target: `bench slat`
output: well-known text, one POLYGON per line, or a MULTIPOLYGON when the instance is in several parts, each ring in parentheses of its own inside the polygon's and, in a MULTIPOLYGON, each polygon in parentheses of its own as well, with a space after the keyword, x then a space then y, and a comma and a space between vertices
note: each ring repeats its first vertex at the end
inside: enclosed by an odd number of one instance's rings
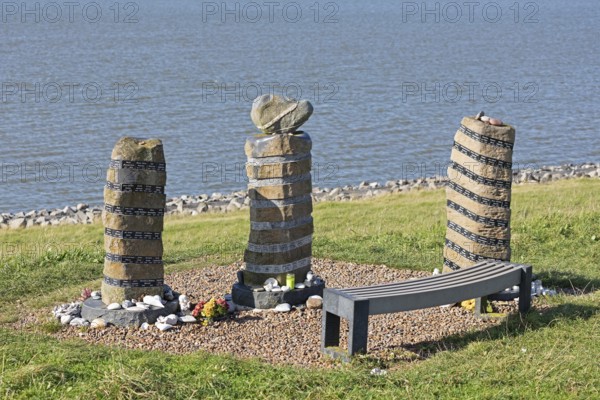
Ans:
POLYGON ((354 297, 374 293, 389 292, 414 288, 424 288, 450 283, 476 280, 482 278, 487 278, 492 279, 496 276, 513 273, 516 270, 513 268, 504 268, 500 270, 479 270, 476 274, 462 275, 450 273, 431 277, 434 279, 421 279, 409 280, 392 284, 379 285, 368 287, 342 289, 340 290, 354 297))

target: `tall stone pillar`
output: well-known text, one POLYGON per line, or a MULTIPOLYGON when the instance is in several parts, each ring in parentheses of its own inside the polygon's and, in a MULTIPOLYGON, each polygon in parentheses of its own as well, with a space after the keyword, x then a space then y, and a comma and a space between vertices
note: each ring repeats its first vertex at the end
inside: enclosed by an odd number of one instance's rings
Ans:
POLYGON ((282 303, 298 304, 304 302, 310 295, 321 294, 325 283, 319 279, 306 279, 311 267, 313 223, 312 216, 312 205, 311 156, 312 142, 308 133, 296 130, 311 116, 312 108, 309 102, 264 95, 254 101, 251 115, 254 122, 263 133, 249 138, 244 146, 247 159, 248 192, 250 199, 250 232, 248 246, 244 255, 245 269, 238 273, 238 282, 232 289, 233 302, 241 305, 259 308, 271 308, 282 303), (288 286, 289 282, 294 282, 299 285, 288 286))
POLYGON ((105 304, 118 303, 132 299, 141 300, 144 295, 163 295, 164 276, 162 235, 164 210, 166 201, 165 193, 166 177, 165 161, 162 142, 158 139, 142 139, 123 137, 115 145, 107 175, 107 181, 104 191, 105 209, 103 213, 105 252, 104 279, 102 285, 102 300, 105 304))
POLYGON ((262 286, 267 279, 274 277, 282 287, 286 284, 286 273, 295 273, 295 282, 303 282, 311 266, 313 222, 311 215, 312 210, 311 155, 312 140, 306 132, 275 135, 259 135, 246 140, 245 151, 248 158, 247 171, 249 180, 250 220, 251 227, 248 246, 244 256, 245 265, 244 280, 246 284, 262 286))
POLYGON ((512 171, 512 156, 516 129, 493 118, 481 117, 481 113, 476 117, 466 117, 462 119, 461 124, 455 136, 448 173, 449 181, 447 188, 447 229, 444 253, 444 271, 455 270, 471 266, 484 259, 510 260, 511 251, 510 246, 510 211, 512 171))

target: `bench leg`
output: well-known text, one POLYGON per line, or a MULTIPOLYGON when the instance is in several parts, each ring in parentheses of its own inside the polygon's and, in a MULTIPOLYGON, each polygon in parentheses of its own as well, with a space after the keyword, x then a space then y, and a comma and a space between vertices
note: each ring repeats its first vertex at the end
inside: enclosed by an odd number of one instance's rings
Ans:
POLYGON ((531 302, 531 293, 532 271, 532 266, 524 266, 521 272, 521 281, 519 287, 519 313, 525 313, 530 310, 531 302))
POLYGON ((349 325, 348 350, 350 356, 358 352, 367 353, 368 328, 369 308, 369 301, 356 301, 354 304, 354 308, 351 317, 348 321, 349 325))
POLYGON ((338 347, 340 339, 340 317, 327 311, 323 310, 322 325, 322 350, 324 350, 328 347, 338 347))

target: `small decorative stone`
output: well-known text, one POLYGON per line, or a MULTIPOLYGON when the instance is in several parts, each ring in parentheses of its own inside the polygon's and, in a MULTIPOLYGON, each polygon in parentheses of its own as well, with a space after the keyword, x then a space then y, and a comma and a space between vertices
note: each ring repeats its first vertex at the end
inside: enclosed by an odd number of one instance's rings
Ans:
POLYGON ((169 330, 173 328, 173 326, 172 325, 158 322, 155 325, 159 330, 163 332, 169 330))
POLYGON ((148 295, 143 297, 143 302, 146 304, 156 307, 160 308, 164 308, 164 306, 159 295, 149 296, 148 295))
POLYGON ((140 329, 143 330, 148 330, 150 326, 147 322, 145 322, 141 324, 140 329))
POLYGON ((322 308, 323 300, 321 296, 320 296, 314 295, 316 296, 311 296, 307 299, 306 306, 309 309, 318 309, 322 308))
POLYGON ((70 325, 73 326, 83 327, 84 326, 88 326, 90 325, 88 321, 82 318, 74 318, 70 321, 70 325))
POLYGON ((100 300, 101 298, 101 293, 98 291, 93 291, 91 294, 91 298, 95 300, 100 300))
POLYGON ((91 322, 90 327, 93 328, 98 329, 102 329, 106 328, 107 325, 104 319, 95 319, 91 322))
POLYGON ((143 302, 136 302, 136 307, 138 307, 144 310, 148 310, 150 307, 151 306, 143 302))
POLYGON ((196 318, 190 315, 185 315, 178 318, 178 321, 182 323, 195 323, 197 322, 196 318))
POLYGON ((163 316, 159 316, 157 320, 160 323, 171 325, 176 325, 177 323, 178 318, 177 317, 175 314, 169 314, 171 315, 163 316))
POLYGON ((122 308, 121 304, 117 303, 112 303, 107 306, 108 311, 109 310, 117 310, 122 309, 122 308))
POLYGON ((494 118, 490 118, 489 120, 489 124, 491 125, 498 126, 502 126, 503 124, 503 122, 499 119, 494 118))
POLYGON ((480 120, 483 122, 489 122, 490 118, 489 116, 482 116, 481 118, 480 116, 480 120))
POLYGON ((281 288, 281 292, 286 292, 290 291, 290 288, 287 286, 282 286, 281 288))
POLYGON ((297 289, 304 289, 306 287, 305 284, 301 283, 297 283, 294 288, 297 289))
POLYGON ((135 306, 135 303, 130 300, 126 300, 121 303, 122 308, 127 309, 135 306))
POLYGON ((314 273, 311 271, 309 271, 306 276, 306 280, 309 281, 313 281, 314 277, 314 273))
POLYGON ((139 312, 144 311, 150 308, 146 307, 141 307, 136 305, 131 307, 126 308, 127 311, 135 312, 139 312))
POLYGON ((252 104, 251 117, 252 120, 259 130, 266 134, 278 134, 293 133, 297 131, 299 127, 307 121, 313 112, 313 108, 310 102, 303 100, 300 101, 271 94, 265 94, 255 99, 252 104))
POLYGON ((291 305, 287 303, 283 303, 277 305, 274 310, 277 312, 290 312, 291 310, 291 305))
POLYGON ((476 120, 480 120, 485 114, 484 111, 480 111, 475 117, 476 120))
POLYGON ((72 315, 62 315, 64 316, 60 317, 60 322, 62 325, 66 325, 70 323, 74 318, 72 315))
POLYGON ((188 296, 183 294, 181 295, 180 295, 178 299, 179 303, 180 309, 182 312, 189 311, 190 307, 190 301, 188 296))

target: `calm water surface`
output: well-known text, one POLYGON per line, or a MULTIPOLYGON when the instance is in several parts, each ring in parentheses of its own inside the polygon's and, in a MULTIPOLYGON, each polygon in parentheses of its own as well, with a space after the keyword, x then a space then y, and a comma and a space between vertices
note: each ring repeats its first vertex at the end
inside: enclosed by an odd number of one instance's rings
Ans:
POLYGON ((71 10, 59 1, 60 9, 45 2, 25 2, 26 8, 40 11, 28 15, 17 1, 17 9, 3 9, 0 18, 0 78, 2 89, 0 105, 1 173, 0 212, 62 206, 82 202, 101 204, 105 171, 113 145, 120 136, 160 137, 164 142, 168 165, 168 196, 243 190, 244 140, 256 131, 248 115, 255 95, 270 92, 305 98, 314 103, 315 113, 304 127, 314 140, 315 186, 329 187, 367 180, 381 180, 439 174, 448 160, 453 136, 462 116, 483 110, 517 127, 515 162, 518 166, 600 161, 599 106, 600 89, 598 27, 600 8, 594 0, 520 2, 482 2, 472 11, 461 2, 413 2, 348 0, 331 2, 277 2, 271 10, 264 2, 142 1, 135 3, 81 2, 71 10))

